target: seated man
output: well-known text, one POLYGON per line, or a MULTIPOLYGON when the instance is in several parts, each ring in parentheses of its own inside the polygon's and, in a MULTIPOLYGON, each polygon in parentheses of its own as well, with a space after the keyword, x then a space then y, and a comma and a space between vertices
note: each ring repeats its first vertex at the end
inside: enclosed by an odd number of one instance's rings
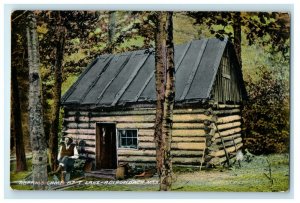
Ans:
POLYGON ((57 159, 59 162, 59 166, 55 172, 50 173, 52 176, 52 174, 56 174, 60 171, 62 171, 64 173, 69 172, 72 170, 74 163, 75 159, 76 159, 79 157, 77 148, 73 142, 72 138, 68 137, 65 137, 64 142, 60 147, 57 159))

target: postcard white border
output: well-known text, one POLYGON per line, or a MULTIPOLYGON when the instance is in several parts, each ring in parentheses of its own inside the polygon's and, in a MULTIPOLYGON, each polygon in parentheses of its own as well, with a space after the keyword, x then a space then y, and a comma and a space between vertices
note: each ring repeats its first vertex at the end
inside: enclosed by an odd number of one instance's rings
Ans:
MULTIPOLYGON (((297 94, 294 92, 299 83, 293 78, 300 75, 298 70, 293 67, 299 67, 299 61, 293 54, 297 48, 293 44, 298 44, 294 36, 300 36, 299 31, 292 25, 298 25, 295 21, 298 15, 294 10, 297 5, 299 13, 299 5, 297 1, 266 1, 264 2, 256 0, 245 2, 249 4, 237 4, 241 1, 230 1, 225 2, 219 1, 206 1, 207 4, 186 4, 187 2, 194 3, 200 3, 200 1, 183 1, 172 1, 172 3, 181 3, 179 4, 167 4, 171 1, 164 1, 165 4, 159 4, 163 1, 150 1, 158 4, 136 4, 142 2, 132 1, 125 1, 128 3, 136 2, 132 4, 97 4, 97 1, 88 1, 93 4, 86 4, 87 1, 79 1, 80 4, 69 4, 75 1, 63 1, 64 4, 57 5, 53 3, 61 3, 62 1, 52 0, 54 1, 42 1, 47 4, 42 4, 38 1, 26 1, 4 0, 1 9, 1 26, 4 25, 4 32, 1 32, 1 64, 0 71, 1 93, 0 97, 1 103, 0 112, 5 112, 1 116, 1 124, 0 128, 4 139, 1 143, 4 150, 1 169, 4 168, 4 173, 1 173, 1 184, 1 191, 4 192, 3 197, 9 199, 53 199, 63 199, 67 198, 78 199, 104 198, 113 199, 158 199, 192 199, 267 199, 298 199, 299 195, 295 192, 299 185, 293 180, 299 180, 299 176, 293 172, 299 171, 298 161, 295 157, 298 150, 294 147, 294 143, 300 143, 295 132, 299 132, 299 127, 294 126, 294 116, 296 121, 298 117, 294 110, 296 110, 296 100, 291 100, 291 161, 291 179, 291 183, 290 192, 286 193, 235 193, 231 192, 221 193, 211 192, 213 193, 199 192, 172 192, 168 193, 154 192, 104 192, 66 191, 62 192, 50 191, 12 191, 9 186, 9 148, 10 126, 10 44, 10 14, 12 10, 21 9, 33 9, 64 10, 68 9, 73 10, 142 10, 203 10, 208 11, 212 10, 227 11, 235 11, 239 10, 244 11, 288 11, 292 14, 291 47, 291 98, 298 99, 297 94)), ((124 1, 107 1, 107 3, 121 3, 124 1)))

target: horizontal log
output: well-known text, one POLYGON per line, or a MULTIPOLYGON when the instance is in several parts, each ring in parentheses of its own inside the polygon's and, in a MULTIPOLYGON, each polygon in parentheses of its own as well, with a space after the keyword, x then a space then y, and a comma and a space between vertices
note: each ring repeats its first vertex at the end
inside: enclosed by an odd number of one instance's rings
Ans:
POLYGON ((155 109, 151 108, 153 109, 149 109, 131 110, 123 110, 115 111, 117 110, 111 111, 78 111, 78 114, 77 111, 70 111, 65 115, 68 116, 74 116, 77 114, 81 116, 88 116, 90 115, 91 117, 108 116, 118 116, 135 115, 148 115, 155 114, 155 109))
POLYGON ((211 116, 207 116, 203 114, 174 114, 173 117, 173 122, 182 122, 186 123, 195 122, 204 122, 206 120, 211 120, 211 116))
POLYGON ((202 129, 191 129, 179 130, 176 129, 172 130, 172 136, 176 137, 177 136, 205 136, 205 131, 202 129))
POLYGON ((87 122, 83 123, 82 122, 78 123, 72 122, 68 122, 65 126, 70 129, 95 129, 96 125, 96 123, 90 122, 91 123, 87 122))
POLYGON ((175 109, 173 110, 173 114, 187 114, 185 113, 194 114, 201 114, 205 113, 206 109, 202 108, 203 109, 199 108, 189 108, 185 109, 185 108, 183 109, 175 109))
MULTIPOLYGON (((190 150, 203 150, 205 147, 205 143, 195 143, 189 142, 191 143, 172 143, 171 147, 173 148, 171 149, 175 149, 190 150)), ((156 147, 154 142, 139 142, 138 146, 140 150, 141 149, 155 149, 156 147)))
POLYGON ((177 137, 173 136, 172 138, 172 142, 199 142, 197 143, 201 142, 205 142, 205 139, 207 138, 203 137, 198 137, 200 136, 194 137, 177 137))
POLYGON ((156 124, 153 123, 117 123, 116 125, 117 129, 154 129, 154 125, 156 124))
POLYGON ((141 149, 155 149, 156 147, 154 142, 139 142, 138 144, 138 148, 141 149))
POLYGON ((237 121, 239 122, 228 123, 224 124, 221 124, 217 126, 219 130, 222 130, 232 128, 239 126, 241 126, 241 122, 237 121))
MULTIPOLYGON (((206 138, 204 137, 198 137, 200 136, 194 137, 177 137, 173 136, 172 138, 172 142, 204 142, 206 138)), ((148 142, 154 142, 154 137, 152 136, 139 136, 138 139, 139 141, 148 142)))
MULTIPOLYGON (((109 122, 126 123, 142 123, 149 122, 154 123, 155 121, 155 115, 139 115, 135 116, 133 115, 131 116, 105 116, 93 117, 90 119, 92 123, 93 122, 109 122)), ((79 117, 79 121, 81 118, 82 117, 79 117)))
POLYGON ((205 148, 205 143, 195 143, 189 142, 191 143, 172 143, 172 149, 179 149, 188 150, 186 149, 195 150, 201 150, 205 148))
POLYGON ((174 157, 201 157, 203 153, 203 149, 201 150, 171 150, 171 155, 174 157))
POLYGON ((137 110, 122 110, 118 111, 114 110, 115 111, 97 112, 92 112, 92 115, 95 116, 118 116, 135 115, 155 115, 156 110, 153 108, 141 108, 137 110))
POLYGON ((62 132, 65 132, 63 133, 74 134, 81 134, 90 135, 94 135, 96 134, 96 130, 94 129, 68 129, 62 132))
POLYGON ((118 156, 118 161, 121 162, 137 162, 135 163, 142 162, 156 162, 156 157, 152 156, 154 157, 148 156, 150 157, 140 156, 118 156))
POLYGON ((234 134, 241 132, 241 128, 239 126, 238 128, 234 128, 229 130, 223 131, 222 130, 219 134, 218 132, 218 135, 224 137, 222 136, 226 136, 234 134))
MULTIPOLYGON (((66 117, 62 120, 65 122, 75 122, 76 121, 77 123, 77 118, 74 116, 69 116, 71 117, 66 117)), ((90 122, 90 118, 86 116, 79 116, 78 119, 79 122, 90 122)))
POLYGON ((78 134, 73 134, 69 133, 71 134, 66 134, 66 136, 72 137, 74 141, 85 140, 95 140, 96 138, 96 136, 94 135, 78 134))
MULTIPOLYGON (((231 139, 235 139, 242 136, 240 135, 242 134, 237 133, 239 134, 228 135, 230 136, 222 137, 222 138, 224 142, 229 141, 233 140, 231 139)), ((221 142, 221 138, 215 138, 217 139, 211 141, 217 142, 221 142)))
POLYGON ((118 156, 154 156, 155 158, 156 154, 156 151, 154 150, 143 150, 127 149, 118 149, 117 152, 118 156))
POLYGON ((138 141, 149 142, 154 142, 154 136, 138 136, 138 141))
POLYGON ((175 129, 204 129, 205 125, 202 123, 178 123, 174 122, 172 128, 175 129))
MULTIPOLYGON (((118 156, 156 156, 156 151, 154 150, 143 150, 125 149, 118 149, 118 156)), ((188 150, 172 150, 171 153, 172 156, 175 157, 198 157, 202 156, 203 152, 204 151, 196 150, 192 151, 188 150)))
POLYGON ((139 129, 138 132, 138 136, 152 136, 153 138, 154 134, 154 129, 139 129))
MULTIPOLYGON (((117 123, 117 128, 121 128, 136 129, 154 129, 155 125, 154 123, 117 123)), ((187 130, 192 129, 204 129, 204 124, 196 123, 173 123, 173 128, 174 130, 185 129, 187 130)))
POLYGON ((241 116, 237 115, 231 115, 233 116, 220 117, 218 118, 217 123, 220 124, 225 123, 229 123, 234 121, 238 121, 241 120, 241 116))
MULTIPOLYGON (((211 154, 211 156, 216 157, 221 157, 225 156, 225 152, 224 149, 221 149, 217 151, 213 151, 211 154)), ((240 143, 236 145, 236 149, 235 147, 235 146, 230 147, 226 148, 227 153, 232 153, 236 150, 237 147, 237 150, 242 147, 242 145, 244 144, 240 143)))
POLYGON ((200 165, 201 163, 202 158, 201 157, 189 158, 174 157, 172 160, 172 163, 177 164, 195 164, 200 165))
MULTIPOLYGON (((234 138, 234 142, 233 140, 225 142, 224 141, 224 145, 226 148, 229 147, 236 145, 242 142, 242 138, 240 137, 235 139, 234 138)), ((223 148, 223 144, 220 142, 216 144, 220 146, 219 148, 221 148, 219 149, 223 148)))
POLYGON ((65 110, 65 117, 75 116, 77 114, 87 116, 89 115, 89 111, 68 111, 66 112, 65 110))
POLYGON ((241 110, 239 109, 227 109, 225 110, 216 110, 213 112, 217 115, 232 114, 237 114, 241 113, 241 110))
MULTIPOLYGON (((147 163, 154 163, 156 162, 156 158, 155 157, 151 157, 135 156, 130 156, 128 157, 124 156, 120 156, 119 158, 118 156, 118 161, 121 162, 131 162, 140 163, 138 162, 147 163)), ((197 158, 188 158, 174 157, 176 158, 172 158, 172 163, 177 164, 199 164, 200 166, 201 157, 197 158)))
POLYGON ((234 104, 236 105, 224 104, 218 104, 217 107, 217 109, 231 108, 240 108, 240 105, 234 104))
MULTIPOLYGON (((187 129, 183 130, 179 129, 173 129, 172 132, 172 136, 175 137, 194 137, 201 136, 201 137, 205 136, 205 131, 202 129, 187 129)), ((138 132, 138 136, 154 136, 154 129, 139 129, 138 132)))
MULTIPOLYGON (((98 116, 115 116, 138 115, 151 115, 151 114, 155 115, 156 111, 156 110, 152 108, 148 109, 142 108, 138 110, 114 111, 109 111, 103 112, 91 111, 90 115, 93 116, 97 117, 98 116)), ((184 114, 188 113, 195 114, 204 113, 205 111, 205 109, 197 108, 184 108, 182 109, 174 109, 173 113, 176 114, 184 114)), ((77 113, 77 111, 70 111, 66 113, 66 116, 75 116, 77 113)), ((79 111, 79 115, 87 116, 89 115, 89 111, 79 111)))

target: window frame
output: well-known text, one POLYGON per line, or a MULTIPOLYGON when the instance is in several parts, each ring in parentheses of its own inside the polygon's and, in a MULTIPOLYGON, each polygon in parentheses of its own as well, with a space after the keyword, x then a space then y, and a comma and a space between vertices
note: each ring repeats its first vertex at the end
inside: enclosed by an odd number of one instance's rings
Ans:
POLYGON ((138 132, 138 129, 122 128, 118 128, 117 131, 117 147, 118 149, 131 150, 138 150, 139 148, 138 132), (130 131, 135 131, 136 133, 136 146, 135 148, 129 147, 127 147, 121 146, 120 139, 121 139, 119 135, 119 131, 123 131, 121 130, 130 131))

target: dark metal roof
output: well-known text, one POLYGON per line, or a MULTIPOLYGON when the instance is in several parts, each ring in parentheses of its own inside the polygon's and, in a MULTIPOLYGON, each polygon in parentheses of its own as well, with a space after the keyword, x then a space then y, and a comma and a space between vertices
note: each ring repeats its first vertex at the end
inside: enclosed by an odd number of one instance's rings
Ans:
MULTIPOLYGON (((150 50, 140 50, 138 51, 129 52, 113 55, 104 55, 100 56, 88 66, 78 79, 62 98, 62 104, 66 105, 70 104, 74 105, 85 105, 97 107, 105 107, 123 105, 127 103, 152 102, 156 100, 155 87, 155 78, 154 74, 155 64, 154 53, 150 50)), ((201 100, 209 98, 213 83, 224 51, 227 43, 226 39, 222 41, 218 39, 209 39, 195 40, 186 44, 175 46, 175 60, 176 78, 175 83, 176 93, 175 102, 181 102, 191 100, 201 100)))

